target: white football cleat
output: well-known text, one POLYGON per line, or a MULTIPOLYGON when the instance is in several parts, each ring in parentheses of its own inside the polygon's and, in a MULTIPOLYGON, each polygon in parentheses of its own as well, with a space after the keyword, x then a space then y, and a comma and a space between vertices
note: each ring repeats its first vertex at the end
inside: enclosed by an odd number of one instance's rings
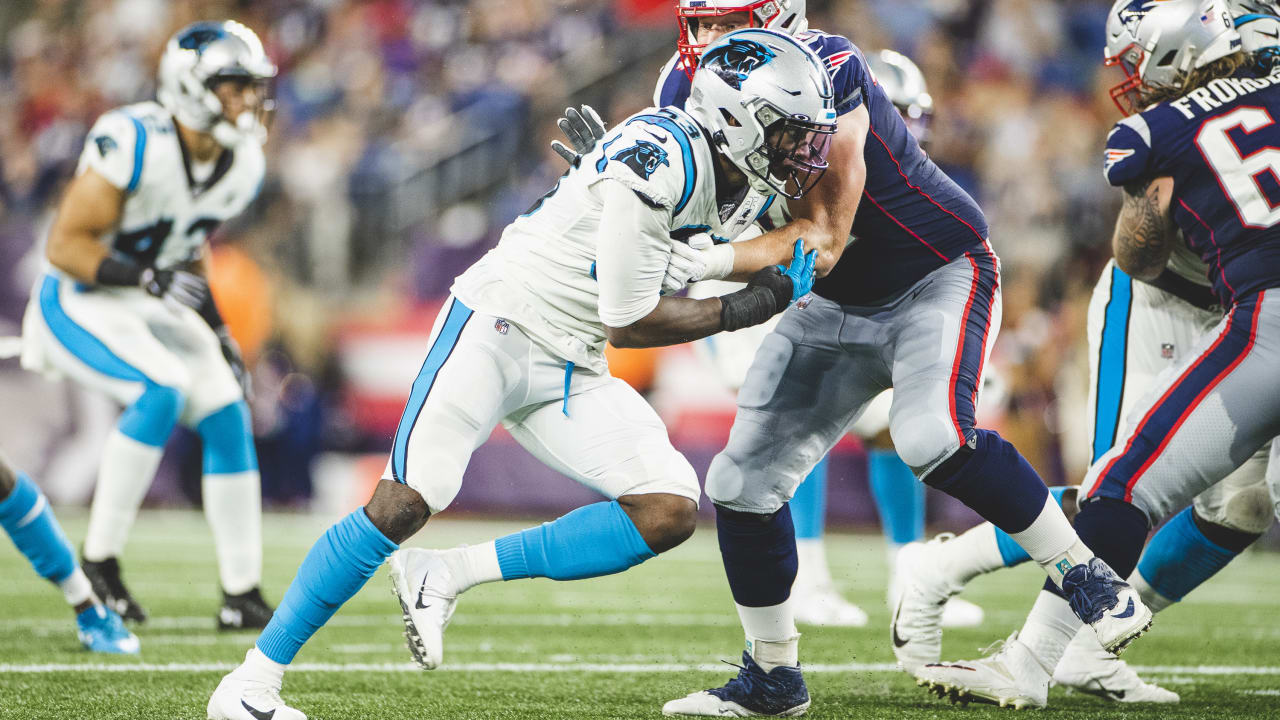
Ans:
POLYGON ((212 720, 306 720, 305 714, 284 704, 279 694, 281 687, 280 680, 256 676, 249 668, 251 655, 258 651, 254 647, 246 656, 246 662, 224 677, 213 693, 207 705, 207 719, 212 720))
POLYGON ((938 696, 949 699, 952 703, 978 701, 1021 710, 1028 707, 1041 708, 1046 707, 1050 678, 1049 672, 1042 667, 1030 649, 1018 640, 1016 631, 1006 640, 988 649, 987 653, 999 646, 998 651, 976 660, 933 664, 923 667, 916 675, 918 685, 925 686, 938 696))
POLYGON ((848 601, 831 585, 803 586, 798 581, 791 592, 791 603, 796 621, 803 624, 834 627, 865 627, 868 622, 868 616, 860 607, 848 601))
POLYGON ((452 571, 443 557, 445 551, 410 548, 398 550, 389 557, 389 569, 393 590, 401 605, 407 645, 416 663, 424 669, 431 670, 439 666, 443 659, 443 635, 456 608, 457 594, 454 588, 452 571))
POLYGON ((1068 646, 1053 675, 1053 684, 1116 702, 1127 703, 1149 703, 1172 704, 1181 701, 1177 693, 1145 681, 1126 663, 1102 648, 1091 630, 1083 627, 1068 646))
POLYGON ((985 618, 985 611, 976 604, 959 597, 952 597, 946 603, 940 624, 944 628, 970 628, 980 626, 985 618))
POLYGON ((892 609, 891 638, 895 655, 901 668, 913 675, 920 668, 940 659, 942 633, 942 620, 947 602, 960 589, 950 587, 941 580, 931 550, 946 539, 936 538, 928 543, 908 543, 897 554, 897 566, 895 574, 900 592, 892 609))
POLYGON ((1121 580, 1101 558, 1093 557, 1088 562, 1070 568, 1063 577, 1062 589, 1074 613, 1085 623, 1091 625, 1102 647, 1117 656, 1151 627, 1153 615, 1143 603, 1139 594, 1132 586, 1121 580))

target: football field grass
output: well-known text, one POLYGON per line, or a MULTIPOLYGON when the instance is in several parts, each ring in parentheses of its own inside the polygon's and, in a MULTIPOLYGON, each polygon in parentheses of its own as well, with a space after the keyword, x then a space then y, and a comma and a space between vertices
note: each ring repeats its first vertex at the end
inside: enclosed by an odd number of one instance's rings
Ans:
MULTIPOLYGON (((414 669, 402 641, 399 610, 384 569, 304 647, 285 680, 285 700, 317 720, 422 720, 430 718, 658 718, 663 701, 722 683, 737 671, 720 660, 736 661, 743 642, 717 553, 714 528, 705 523, 686 545, 619 576, 568 583, 539 580, 482 586, 464 595, 446 637, 445 666, 430 673, 414 669)), ((0 544, 0 718, 162 720, 205 717, 205 702, 221 676, 238 663, 256 635, 214 632, 217 585, 210 534, 197 512, 143 512, 122 563, 126 579, 152 617, 138 632, 144 649, 138 659, 89 655, 76 642, 73 617, 54 588, 38 578, 9 542, 0 544)), ((1280 556, 1252 551, 1183 603, 1158 616, 1154 628, 1124 656, 1151 678, 1182 694, 1180 706, 1123 707, 1054 688, 1045 718, 1280 718, 1280 556)), ((800 628, 813 718, 960 718, 1013 712, 985 706, 954 707, 917 689, 907 676, 892 669, 883 591, 886 574, 883 545, 878 535, 830 535, 828 551, 840 587, 871 614, 871 626, 861 629, 800 628)), ((987 609, 987 621, 980 629, 947 631, 943 658, 967 658, 1019 626, 1043 577, 1033 566, 982 577, 965 595, 987 609)), ((266 520, 265 595, 278 602, 300 561, 330 520, 300 515, 269 515, 266 520)), ((482 541, 529 523, 445 519, 431 522, 411 543, 430 547, 482 541)), ((85 514, 64 510, 59 514, 74 544, 83 537, 85 514)))

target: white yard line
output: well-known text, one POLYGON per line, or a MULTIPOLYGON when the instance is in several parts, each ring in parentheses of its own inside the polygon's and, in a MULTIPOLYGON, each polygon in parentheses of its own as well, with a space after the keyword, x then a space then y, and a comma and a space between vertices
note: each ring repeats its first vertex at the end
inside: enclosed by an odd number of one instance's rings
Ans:
MULTIPOLYGON (((702 672, 727 672, 729 666, 723 663, 460 663, 444 666, 434 672, 461 672, 636 673, 702 672)), ((235 668, 236 663, 125 663, 117 664, 93 663, 0 664, 0 673, 41 674, 76 672, 146 673, 225 672, 235 668)), ((1264 676, 1280 675, 1280 666, 1134 666, 1141 673, 1201 676, 1243 675, 1264 676)), ((290 667, 294 672, 422 672, 418 667, 410 663, 297 663, 290 667)), ((896 666, 889 663, 847 663, 843 664, 809 664, 804 667, 806 673, 880 673, 897 672, 896 666)))

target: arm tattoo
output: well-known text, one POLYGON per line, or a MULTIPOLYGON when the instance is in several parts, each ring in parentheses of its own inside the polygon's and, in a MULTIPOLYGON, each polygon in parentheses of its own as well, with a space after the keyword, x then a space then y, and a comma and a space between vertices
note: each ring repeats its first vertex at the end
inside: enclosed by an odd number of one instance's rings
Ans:
POLYGON ((1117 264, 1125 271, 1140 278, 1149 278, 1160 273, 1168 259, 1171 248, 1170 242, 1173 234, 1169 218, 1161 210, 1160 188, 1156 183, 1148 181, 1126 185, 1123 204, 1117 223, 1113 244, 1117 264))

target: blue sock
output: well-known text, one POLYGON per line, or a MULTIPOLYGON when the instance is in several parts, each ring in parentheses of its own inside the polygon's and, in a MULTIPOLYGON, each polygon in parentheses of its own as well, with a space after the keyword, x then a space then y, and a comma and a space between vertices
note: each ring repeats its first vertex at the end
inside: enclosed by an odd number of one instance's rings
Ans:
POLYGON ((828 459, 825 455, 814 467, 796 490, 789 504, 797 539, 819 539, 823 536, 825 527, 826 489, 828 459))
POLYGON ((655 556, 618 501, 596 503, 579 508, 551 522, 497 539, 495 545, 503 580, 537 577, 545 577, 557 580, 573 580, 607 575, 620 572, 655 556))
POLYGON ((300 648, 334 613, 344 603, 360 590, 386 558, 399 548, 375 527, 361 507, 327 530, 308 553, 272 618, 257 640, 257 648, 271 660, 284 664, 290 663, 300 648))
POLYGON ((0 502, 0 524, 9 535, 19 550, 30 562, 38 575, 58 584, 71 575, 77 567, 72 548, 39 488, 26 475, 18 473, 16 484, 9 496, 0 502))
POLYGON ((792 519, 789 505, 784 504, 780 510, 770 515, 734 511, 715 505, 719 545, 728 581, 735 603, 747 607, 768 607, 780 604, 788 598, 797 573, 798 560, 792 519))
POLYGON ((889 542, 896 545, 902 545, 922 539, 924 535, 926 497, 924 484, 918 481, 910 468, 900 459, 895 451, 882 449, 868 449, 868 469, 870 489, 880 517, 884 534, 889 542))
POLYGON ((1149 586, 1169 600, 1179 601, 1188 593, 1222 569, 1243 550, 1228 549, 1210 540, 1194 520, 1192 507, 1187 507, 1168 522, 1154 535, 1138 564, 1138 570, 1149 586))
MULTIPOLYGON (((1004 562, 1004 567, 1012 567, 1031 559, 1027 552, 1003 530, 995 528, 997 546, 1004 562)), ((1060 507, 1063 502, 1063 496, 1070 486, 1056 486, 1048 489, 1060 507)))
POLYGON ((244 401, 236 401, 210 414, 195 426, 203 442, 203 471, 206 475, 238 473, 257 470, 258 463, 254 446, 249 409, 244 401))
POLYGON ((959 500, 992 524, 1010 533, 1022 532, 1031 526, 1045 506, 1048 490, 1036 472, 1014 447, 993 430, 975 429, 973 448, 965 445, 926 476, 925 482, 959 500))

